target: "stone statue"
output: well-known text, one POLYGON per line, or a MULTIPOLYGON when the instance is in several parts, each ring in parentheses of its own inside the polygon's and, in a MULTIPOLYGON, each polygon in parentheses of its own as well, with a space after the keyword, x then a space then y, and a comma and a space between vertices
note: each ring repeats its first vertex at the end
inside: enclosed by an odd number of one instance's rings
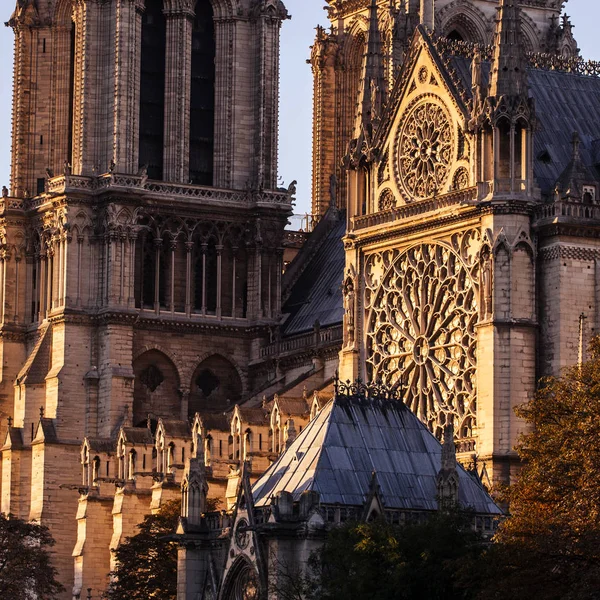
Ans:
POLYGON ((297 189, 297 180, 293 180, 290 184, 287 191, 290 197, 294 197, 296 195, 297 189))
POLYGON ((378 117, 378 101, 379 97, 380 89, 376 82, 372 79, 370 83, 371 101, 371 118, 375 121, 378 117))
POLYGON ((485 319, 491 317, 493 312, 492 291, 492 269, 491 258, 489 250, 486 248, 482 251, 481 262, 481 285, 482 307, 482 317, 485 319))
POLYGON ((348 277, 345 281, 343 290, 344 296, 345 322, 347 337, 347 347, 353 347, 355 339, 355 295, 354 282, 352 278, 348 277))

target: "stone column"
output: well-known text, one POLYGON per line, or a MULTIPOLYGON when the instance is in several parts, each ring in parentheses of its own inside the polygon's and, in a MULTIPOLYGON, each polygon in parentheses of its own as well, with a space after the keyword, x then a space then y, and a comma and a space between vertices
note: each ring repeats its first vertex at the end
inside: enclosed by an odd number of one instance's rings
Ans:
POLYGON ((139 158, 139 112, 140 67, 141 55, 140 51, 141 41, 141 21, 145 5, 143 0, 116 0, 115 62, 115 105, 113 131, 114 159, 117 172, 130 173, 137 173, 139 158))
POLYGON ((164 119, 164 173, 163 178, 167 181, 187 183, 189 176, 189 146, 190 122, 192 27, 194 16, 194 0, 165 0, 163 10, 166 20, 165 110, 164 119))

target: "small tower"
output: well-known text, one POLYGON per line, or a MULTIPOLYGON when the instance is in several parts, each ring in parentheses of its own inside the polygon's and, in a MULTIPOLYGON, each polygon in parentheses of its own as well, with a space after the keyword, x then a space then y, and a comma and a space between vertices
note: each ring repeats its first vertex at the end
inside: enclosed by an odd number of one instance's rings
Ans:
POLYGON ((527 73, 521 27, 521 12, 516 0, 501 0, 497 20, 489 88, 486 93, 481 87, 481 79, 475 72, 478 61, 474 61, 473 78, 474 96, 472 126, 477 135, 477 176, 479 184, 478 200, 503 199, 530 199, 533 192, 532 132, 534 121, 534 105, 528 94, 527 73))
POLYGON ((441 463, 441 467, 436 479, 438 498, 438 505, 441 510, 448 510, 458 505, 459 480, 457 469, 456 452, 456 448, 454 440, 454 428, 452 422, 449 422, 444 429, 444 440, 442 448, 441 463))
POLYGON ((377 4, 376 0, 371 0, 369 15, 369 27, 368 40, 364 62, 364 67, 360 87, 353 137, 349 144, 348 152, 344 160, 345 167, 349 170, 348 218, 366 213, 368 209, 370 190, 366 167, 374 158, 371 151, 373 135, 380 121, 386 84, 384 74, 382 47, 377 4))

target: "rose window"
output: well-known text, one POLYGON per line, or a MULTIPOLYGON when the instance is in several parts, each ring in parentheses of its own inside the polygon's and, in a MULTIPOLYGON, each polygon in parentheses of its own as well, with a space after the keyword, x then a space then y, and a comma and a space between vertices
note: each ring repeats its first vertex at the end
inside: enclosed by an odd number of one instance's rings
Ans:
POLYGON ((444 110, 440 105, 430 102, 426 102, 416 106, 412 112, 406 117, 404 126, 400 134, 399 143, 399 160, 400 178, 405 190, 411 199, 424 199, 441 192, 448 178, 453 151, 453 133, 449 118, 444 110))
POLYGON ((476 416, 476 335, 475 326, 478 320, 478 299, 476 266, 470 266, 454 250, 440 244, 431 245, 423 244, 408 250, 384 267, 382 257, 370 258, 367 264, 367 365, 369 381, 379 381, 400 390, 405 403, 438 437, 442 436, 444 425, 452 420, 459 438, 471 438, 476 416))

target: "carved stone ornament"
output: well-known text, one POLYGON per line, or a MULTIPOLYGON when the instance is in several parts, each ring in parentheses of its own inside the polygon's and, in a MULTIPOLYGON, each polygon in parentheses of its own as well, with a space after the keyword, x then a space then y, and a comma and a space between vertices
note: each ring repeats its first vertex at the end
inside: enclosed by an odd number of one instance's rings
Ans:
POLYGON ((247 548, 249 544, 250 540, 250 535, 248 531, 249 524, 245 519, 241 519, 237 524, 235 530, 235 537, 236 545, 242 550, 247 548))
POLYGON ((476 419, 476 325, 478 321, 479 283, 479 262, 475 257, 475 238, 468 233, 453 247, 440 243, 417 245, 393 257, 387 253, 370 256, 366 266, 367 302, 367 367, 369 380, 400 388, 405 404, 441 439, 445 425, 451 421, 456 425, 460 438, 471 437, 476 419))
POLYGON ((403 120, 404 124, 399 133, 398 146, 398 177, 409 201, 428 198, 442 191, 448 179, 454 148, 454 136, 450 118, 444 108, 439 104, 430 100, 425 100, 415 106, 403 120))

